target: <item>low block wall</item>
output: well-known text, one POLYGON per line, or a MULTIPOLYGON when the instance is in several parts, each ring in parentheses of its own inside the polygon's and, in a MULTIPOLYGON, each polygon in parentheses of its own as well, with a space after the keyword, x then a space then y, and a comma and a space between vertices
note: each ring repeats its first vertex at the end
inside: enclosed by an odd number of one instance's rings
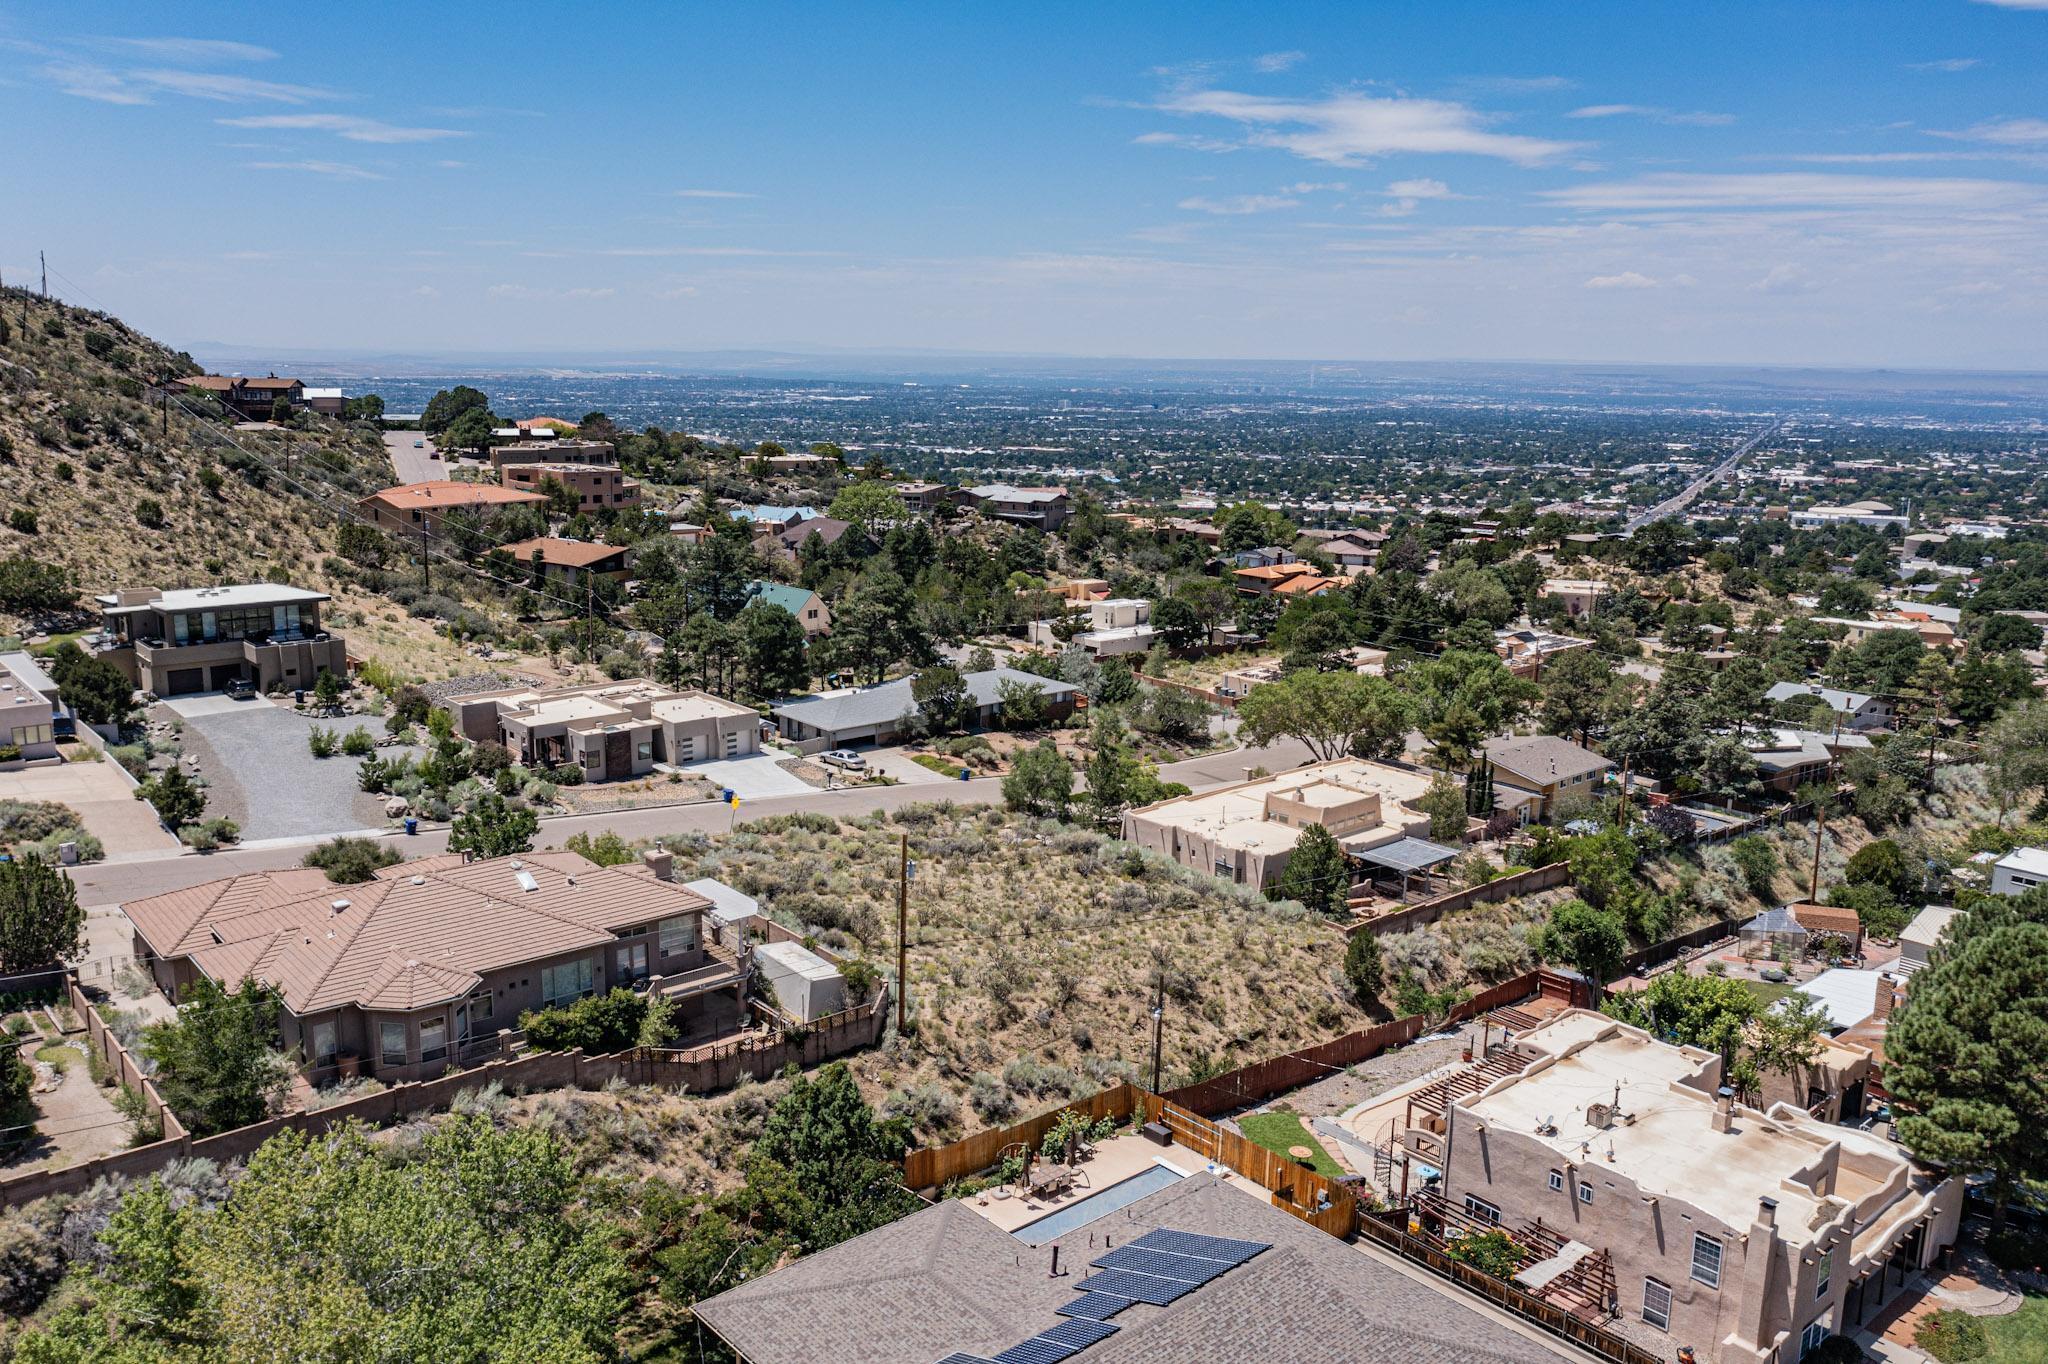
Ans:
POLYGON ((1436 921, 1445 915, 1475 904, 1488 903, 1554 888, 1571 880, 1569 865, 1561 862, 1499 877, 1482 885, 1471 887, 1411 905, 1344 927, 1347 935, 1368 931, 1378 936, 1407 931, 1436 921))

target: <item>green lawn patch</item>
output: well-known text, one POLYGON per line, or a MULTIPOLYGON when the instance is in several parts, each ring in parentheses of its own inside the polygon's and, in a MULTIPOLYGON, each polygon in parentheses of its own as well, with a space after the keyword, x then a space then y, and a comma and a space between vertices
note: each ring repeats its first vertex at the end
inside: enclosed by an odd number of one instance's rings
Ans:
POLYGON ((50 656, 64 645, 70 643, 75 643, 83 637, 96 631, 99 626, 91 626, 76 631, 52 635, 43 643, 33 646, 30 652, 38 656, 50 656))
POLYGON ((35 1053, 37 1059, 51 1066, 59 1072, 67 1071, 70 1067, 83 1059, 75 1049, 67 1043, 59 1040, 46 1041, 35 1053))
POLYGON ((951 759, 930 753, 917 753, 911 755, 912 761, 921 766, 949 777, 956 777, 965 763, 958 759, 951 759))
POLYGON ((1986 1358, 1988 1364, 2019 1364, 2023 1361, 2037 1361, 2048 1359, 2048 1297, 2029 1295, 2017 1312, 2005 1316, 1982 1318, 1990 1348, 1986 1358))
POLYGON ((1757 998, 1759 1005, 1767 1008, 1793 991, 1795 987, 1792 982, 1773 982, 1754 980, 1741 981, 1757 998))
POLYGON ((1292 1160, 1291 1148, 1299 1145, 1312 1151, 1312 1166, 1316 1173, 1332 1179, 1341 1179, 1345 1172, 1312 1135, 1297 1115, 1286 1112, 1268 1112, 1238 1118, 1238 1126, 1244 1136, 1259 1145, 1292 1160))

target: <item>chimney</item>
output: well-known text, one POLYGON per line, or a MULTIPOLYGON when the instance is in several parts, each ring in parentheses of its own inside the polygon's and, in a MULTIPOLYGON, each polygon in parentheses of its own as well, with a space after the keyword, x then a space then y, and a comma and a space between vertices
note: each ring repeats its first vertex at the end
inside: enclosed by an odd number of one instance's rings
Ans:
POLYGON ((1886 1021, 1899 1000, 1899 981, 1891 972, 1881 974, 1875 994, 1873 1020, 1886 1021))
POLYGON ((643 852, 642 857, 643 863, 656 879, 664 881, 673 880, 674 866, 674 854, 665 848, 657 847, 643 852))
POLYGON ((1778 1204, 1775 1198, 1768 1196, 1762 1196, 1759 1200, 1759 1207, 1756 1222, 1756 1226, 1767 1229, 1773 1229, 1775 1225, 1775 1214, 1778 1204))
POLYGON ((1721 1134, 1728 1134, 1732 1129, 1732 1107, 1733 1089, 1727 1086, 1723 1086, 1718 1089, 1711 1124, 1712 1131, 1721 1134))

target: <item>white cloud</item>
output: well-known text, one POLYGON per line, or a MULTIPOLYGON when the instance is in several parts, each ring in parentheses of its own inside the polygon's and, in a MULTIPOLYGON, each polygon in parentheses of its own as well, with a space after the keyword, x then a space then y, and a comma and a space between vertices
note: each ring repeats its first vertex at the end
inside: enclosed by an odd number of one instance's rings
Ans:
POLYGON ((1299 199, 1278 195, 1252 195, 1248 194, 1218 198, 1195 196, 1180 200, 1177 206, 1184 210, 1229 216, 1247 215, 1280 210, 1299 206, 1299 199))
POLYGON ((318 160, 300 160, 296 161, 264 161, 245 163, 249 169, 296 171, 349 180, 383 180, 384 176, 361 167, 346 163, 318 160))
POLYGON ((1749 286, 1750 292, 1766 294, 1781 294, 1807 292, 1816 286, 1803 268, 1793 264, 1782 263, 1773 267, 1761 278, 1749 286))
POLYGON ((555 290, 535 288, 523 285, 507 283, 490 286, 486 292, 489 297, 519 300, 589 300, 610 298, 616 295, 616 289, 609 287, 598 288, 582 287, 555 290))
POLYGON ((469 136, 467 131, 425 127, 403 127, 360 116, 326 113, 299 114, 242 116, 215 120, 220 125, 248 129, 281 129, 326 131, 350 141, 380 144, 416 143, 469 136))
POLYGON ((1994 208, 2039 203, 2046 197, 2041 187, 2017 182, 1976 179, 1785 172, 1748 174, 1658 173, 1623 181, 1593 183, 1539 192, 1540 197, 1563 206, 1588 211, 1662 211, 1701 209, 1914 207, 1950 210, 1994 208))
POLYGON ((227 102, 271 102, 295 104, 336 97, 335 92, 316 87, 271 82, 223 74, 166 69, 131 72, 131 78, 156 89, 189 97, 227 102))
POLYGON ((1597 276, 1587 279, 1583 287, 1598 290, 1637 290, 1655 288, 1658 284, 1658 280, 1634 271, 1626 271, 1616 274, 1597 276))
POLYGON ((2028 147, 2048 143, 2048 119, 2023 117, 1988 120, 1958 131, 1933 131, 1932 135, 1951 139, 1987 142, 2002 145, 2028 147))
POLYGON ((168 37, 144 38, 121 37, 103 40, 109 45, 141 52, 165 61, 196 63, 212 63, 236 61, 257 62, 277 59, 280 54, 273 50, 252 44, 227 40, 168 37))
POLYGON ((150 92, 132 84, 113 71, 90 63, 63 61, 47 63, 42 69, 43 74, 65 94, 105 103, 124 105, 142 105, 150 103, 150 92))
POLYGON ((1526 166, 1545 164, 1575 149, 1575 144, 1488 130, 1486 115, 1464 104, 1434 99, 1370 96, 1347 92, 1316 99, 1269 98, 1215 89, 1181 89, 1160 100, 1159 109, 1180 115, 1218 117, 1244 126, 1247 144, 1282 150, 1307 159, 1349 166, 1392 154, 1458 154, 1491 157, 1526 166))
POLYGON ((756 193, 715 189, 692 188, 672 191, 673 196, 691 199, 726 200, 755 199, 761 197, 756 193))
POLYGON ((1282 188, 1282 193, 1291 194, 1309 194, 1323 192, 1342 192, 1348 189, 1347 182, 1297 182, 1282 188))
POLYGON ((1430 178, 1417 178, 1395 181, 1388 185, 1386 194, 1391 197, 1411 199, 1443 199, 1453 197, 1449 188, 1443 181, 1430 178))
POLYGON ((1640 117, 1662 124, 1688 126, 1723 126, 1736 122, 1735 115, 1700 111, 1692 112, 1675 111, 1664 107, 1627 104, 1602 104, 1582 107, 1568 112, 1566 117, 1577 119, 1601 119, 1617 117, 1640 117))
POLYGON ((1154 131, 1137 135, 1132 139, 1133 145, 1150 146, 1173 146, 1214 153, 1233 152, 1241 149, 1240 144, 1216 138, 1162 131, 1154 131))
POLYGON ((1558 74, 1533 77, 1490 76, 1461 77, 1453 83, 1463 91, 1510 95, 1546 93, 1575 88, 1579 82, 1558 74))
POLYGON ((439 297, 440 290, 429 284, 422 284, 412 291, 415 296, 426 298, 439 297))
POLYGON ((1990 4, 2002 8, 2036 11, 2048 11, 2048 0, 1977 0, 1978 3, 1990 4))
POLYGON ((1975 67, 1981 64, 1981 59, 1971 57, 1940 59, 1906 64, 1906 69, 1925 72, 1958 73, 1975 67))
POLYGON ((1288 70, 1306 59, 1306 53, 1296 50, 1264 53, 1254 59, 1253 66, 1259 72, 1269 74, 1277 74, 1288 70))

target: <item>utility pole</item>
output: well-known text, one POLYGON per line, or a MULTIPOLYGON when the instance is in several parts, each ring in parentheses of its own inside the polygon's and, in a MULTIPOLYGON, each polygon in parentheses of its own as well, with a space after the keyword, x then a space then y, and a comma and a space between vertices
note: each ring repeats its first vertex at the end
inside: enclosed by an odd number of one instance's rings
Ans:
POLYGON ((1822 841, 1826 817, 1826 808, 1824 803, 1816 801, 1816 832, 1810 880, 1809 903, 1818 903, 1818 887, 1820 876, 1822 841))
POLYGON ((1625 754, 1621 778, 1621 821, 1624 831, 1628 828, 1630 821, 1631 807, 1630 768, 1633 754, 1625 754))
POLYGON ((41 267, 41 292, 44 299, 48 299, 47 266, 46 258, 43 252, 39 250, 39 263, 41 267))
POLYGON ((422 587, 423 592, 431 591, 429 545, 429 535, 427 524, 423 521, 421 528, 421 553, 422 587))
POLYGON ((1937 739, 1942 707, 1942 694, 1937 692, 1933 695, 1934 709, 1930 731, 1927 762, 1929 780, 1932 780, 1937 739))
POLYGON ((1160 1094, 1163 1041, 1164 965, 1157 967, 1155 1002, 1152 1015, 1154 1025, 1151 1076, 1151 1093, 1160 1094))
POLYGON ((900 1037, 905 1032, 907 987, 907 882, 909 871, 907 851, 907 832, 900 832, 899 837, 898 952, 897 956, 898 978, 896 997, 897 1030, 900 1037))

